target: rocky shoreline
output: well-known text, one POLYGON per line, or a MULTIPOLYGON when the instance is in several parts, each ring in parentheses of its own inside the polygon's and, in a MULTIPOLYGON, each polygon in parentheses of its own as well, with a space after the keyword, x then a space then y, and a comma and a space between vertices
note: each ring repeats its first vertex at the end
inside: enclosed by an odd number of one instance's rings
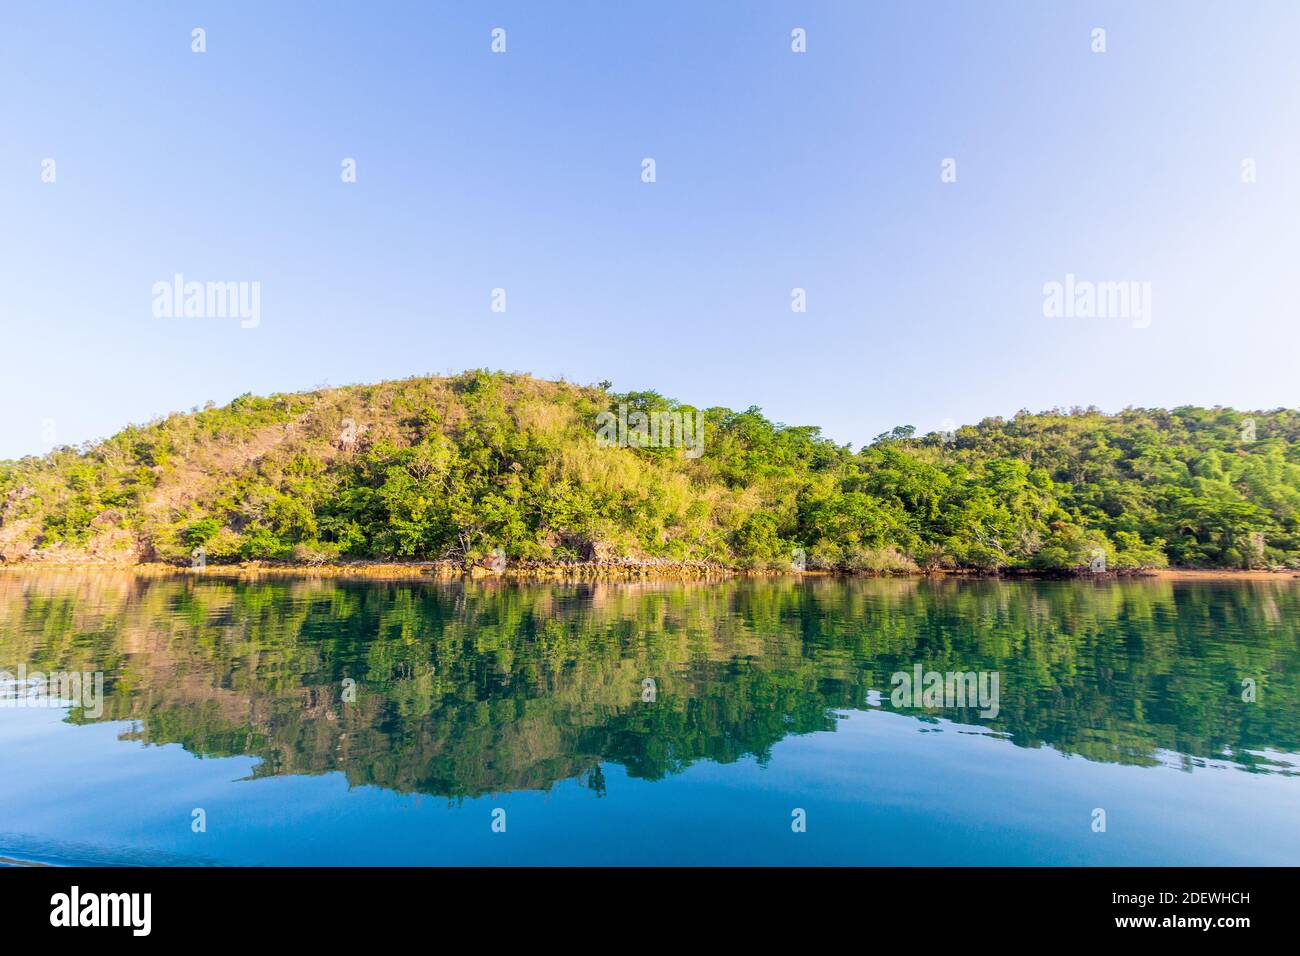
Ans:
POLYGON ((518 561, 500 568, 487 564, 448 560, 405 562, 362 561, 322 564, 256 561, 195 567, 162 563, 132 563, 97 560, 0 562, 0 571, 17 574, 56 571, 104 571, 149 576, 192 575, 210 577, 315 577, 372 579, 561 581, 566 580, 659 580, 704 581, 749 577, 859 577, 1064 580, 1069 579, 1112 580, 1123 578, 1150 578, 1212 580, 1259 580, 1300 579, 1297 569, 1242 570, 1236 569, 1146 568, 1094 572, 1087 568, 1064 570, 1003 569, 998 571, 970 569, 910 570, 885 572, 817 570, 798 571, 787 568, 741 568, 701 561, 612 559, 562 562, 518 561))

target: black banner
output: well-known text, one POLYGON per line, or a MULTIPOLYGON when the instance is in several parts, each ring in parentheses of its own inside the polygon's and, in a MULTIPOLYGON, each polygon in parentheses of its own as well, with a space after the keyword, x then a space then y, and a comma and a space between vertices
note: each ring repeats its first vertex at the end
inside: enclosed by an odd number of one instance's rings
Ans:
POLYGON ((476 927, 494 939, 588 936, 595 932, 659 939, 677 923, 706 924, 734 937, 763 936, 777 924, 858 925, 874 939, 895 927, 902 938, 932 933, 947 942, 978 939, 986 932, 1053 932, 1062 940, 1101 935, 1185 940, 1196 936, 1222 944, 1281 932, 1293 924, 1289 888, 1297 875, 1290 869, 1057 869, 417 869, 187 868, 173 869, 0 867, 0 914, 8 941, 113 938, 124 941, 206 942, 265 940, 338 942, 390 926, 409 930, 476 927))

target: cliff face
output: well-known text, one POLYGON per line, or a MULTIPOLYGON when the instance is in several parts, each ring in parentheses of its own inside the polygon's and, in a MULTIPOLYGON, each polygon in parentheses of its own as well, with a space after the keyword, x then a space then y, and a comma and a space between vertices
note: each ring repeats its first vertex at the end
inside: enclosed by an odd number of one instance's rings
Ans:
POLYGON ((451 378, 421 378, 260 398, 251 396, 126 429, 100 443, 0 465, 0 560, 115 563, 265 560, 316 563, 345 559, 511 562, 651 560, 765 567, 893 571, 940 567, 1056 569, 1163 565, 1258 567, 1300 564, 1300 415, 1291 410, 1245 413, 1224 409, 1127 410, 1111 417, 1090 409, 1019 415, 918 438, 911 427, 896 428, 857 453, 821 437, 817 428, 774 425, 757 410, 698 409, 649 392, 625 393, 500 373, 469 372, 451 378))

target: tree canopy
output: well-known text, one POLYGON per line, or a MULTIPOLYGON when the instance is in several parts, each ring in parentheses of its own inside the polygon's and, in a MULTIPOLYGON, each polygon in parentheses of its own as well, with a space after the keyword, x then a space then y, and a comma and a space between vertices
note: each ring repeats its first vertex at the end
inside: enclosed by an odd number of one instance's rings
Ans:
POLYGON ((1300 566, 1300 413, 1290 409, 1248 413, 1225 408, 1127 409, 1111 416, 1089 407, 989 419, 945 433, 918 435, 912 426, 898 426, 857 451, 824 438, 817 427, 774 424, 757 409, 695 408, 650 392, 623 393, 512 374, 473 371, 447 378, 428 377, 259 398, 251 395, 126 429, 104 441, 0 465, 0 557, 10 562, 32 557, 184 561, 200 546, 208 561, 475 558, 500 547, 511 559, 550 560, 590 556, 593 542, 605 553, 635 558, 700 559, 738 567, 786 567, 800 550, 810 567, 881 571, 947 567, 1042 570, 1160 566, 1231 567, 1300 566), (695 458, 679 447, 604 447, 596 440, 598 415, 618 409, 703 416, 704 451, 695 458))

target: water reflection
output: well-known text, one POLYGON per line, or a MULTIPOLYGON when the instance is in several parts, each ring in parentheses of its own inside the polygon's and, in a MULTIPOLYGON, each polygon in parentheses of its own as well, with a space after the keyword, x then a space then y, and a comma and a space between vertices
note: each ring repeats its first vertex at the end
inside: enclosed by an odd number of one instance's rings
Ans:
MULTIPOLYGON (((308 579, 270 582, 53 573, 0 576, 0 670, 104 671, 103 720, 133 721, 124 738, 150 744, 178 743, 195 755, 257 757, 256 776, 342 772, 350 783, 453 798, 548 786, 571 777, 602 793, 604 763, 618 763, 634 777, 659 779, 700 760, 728 763, 750 754, 762 761, 784 736, 834 729, 840 712, 889 701, 890 675, 919 663, 932 670, 997 671, 1001 677, 999 715, 985 721, 975 711, 908 711, 921 721, 943 717, 982 725, 1017 747, 1047 746, 1094 761, 1294 774, 1289 755, 1300 751, 1300 589, 1292 582, 1013 582, 932 580, 790 579, 671 585, 553 585, 378 583, 308 579), (1243 681, 1255 681, 1256 701, 1243 700, 1243 681)), ((75 708, 68 720, 90 720, 75 708)))

